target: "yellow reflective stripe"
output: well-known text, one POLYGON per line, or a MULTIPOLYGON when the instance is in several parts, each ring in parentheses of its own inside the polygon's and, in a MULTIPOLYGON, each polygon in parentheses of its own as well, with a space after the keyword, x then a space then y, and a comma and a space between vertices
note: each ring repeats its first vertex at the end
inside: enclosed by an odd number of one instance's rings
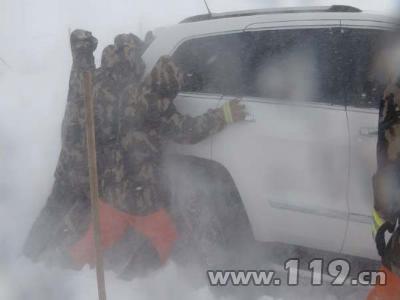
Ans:
POLYGON ((372 217, 373 217, 372 232, 374 239, 377 233, 377 232, 381 226, 385 223, 384 219, 382 219, 376 211, 377 210, 373 210, 372 217))
POLYGON ((373 238, 375 238, 375 237, 377 233, 377 228, 376 230, 373 226, 372 231, 373 238))
POLYGON ((377 231, 380 227, 380 225, 376 223, 376 222, 374 219, 373 226, 374 230, 376 230, 377 231))
POLYGON ((228 123, 233 123, 233 118, 231 113, 230 104, 229 102, 228 102, 224 104, 223 107, 225 121, 228 123))
POLYGON ((381 227, 374 224, 373 229, 377 232, 379 229, 381 227))
POLYGON ((373 210, 373 219, 375 227, 376 228, 378 228, 383 225, 385 221, 382 219, 376 211, 377 210, 373 210))

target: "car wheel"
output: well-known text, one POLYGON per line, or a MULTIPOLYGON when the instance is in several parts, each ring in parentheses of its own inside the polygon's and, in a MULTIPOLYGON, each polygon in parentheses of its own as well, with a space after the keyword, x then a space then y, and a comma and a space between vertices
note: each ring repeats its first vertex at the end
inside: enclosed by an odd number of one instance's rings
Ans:
POLYGON ((254 243, 254 238, 252 234, 249 222, 239 194, 229 173, 218 164, 201 159, 184 157, 187 159, 178 158, 170 161, 166 176, 169 182, 171 199, 170 209, 175 219, 180 237, 176 250, 180 263, 189 263, 196 262, 208 267, 214 267, 228 265, 233 261, 237 261, 238 256, 254 243))

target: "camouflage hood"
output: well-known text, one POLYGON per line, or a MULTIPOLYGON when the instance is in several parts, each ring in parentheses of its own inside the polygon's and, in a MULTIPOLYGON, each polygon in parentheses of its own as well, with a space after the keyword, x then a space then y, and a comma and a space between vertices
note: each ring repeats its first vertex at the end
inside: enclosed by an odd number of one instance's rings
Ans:
POLYGON ((118 75, 125 76, 123 77, 132 76, 136 79, 140 79, 144 71, 145 66, 143 61, 141 57, 143 50, 143 42, 136 36, 132 34, 121 34, 116 36, 114 41, 114 45, 109 45, 103 50, 101 62, 101 66, 103 69, 118 75))
POLYGON ((116 47, 113 45, 107 45, 103 50, 101 60, 101 67, 105 69, 111 69, 115 67, 120 61, 120 59, 117 54, 116 47))
POLYGON ((182 73, 175 64, 169 56, 162 56, 155 65, 151 72, 145 77, 143 87, 148 90, 157 95, 163 98, 168 98, 172 99, 176 97, 182 85, 183 77, 182 73))

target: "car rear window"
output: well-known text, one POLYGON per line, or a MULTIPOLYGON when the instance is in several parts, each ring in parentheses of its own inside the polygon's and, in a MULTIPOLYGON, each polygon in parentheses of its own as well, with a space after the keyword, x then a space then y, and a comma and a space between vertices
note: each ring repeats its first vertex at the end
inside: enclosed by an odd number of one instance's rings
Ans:
POLYGON ((348 104, 358 106, 373 107, 378 104, 376 98, 381 87, 370 73, 375 56, 385 32, 380 30, 329 28, 323 29, 277 30, 246 32, 193 39, 185 42, 174 52, 174 59, 188 76, 183 91, 190 92, 217 93, 226 95, 320 102, 335 104, 348 104))

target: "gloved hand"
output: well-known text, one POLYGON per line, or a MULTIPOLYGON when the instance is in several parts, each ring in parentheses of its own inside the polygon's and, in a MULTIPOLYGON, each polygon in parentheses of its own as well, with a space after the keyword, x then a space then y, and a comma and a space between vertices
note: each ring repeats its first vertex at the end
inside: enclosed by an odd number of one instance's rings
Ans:
POLYGON ((98 43, 98 40, 93 36, 91 32, 79 29, 72 31, 70 38, 71 49, 74 56, 80 54, 92 54, 96 48, 98 43))
POLYGON ((373 236, 374 237, 378 252, 378 254, 382 257, 384 256, 385 252, 387 246, 385 238, 385 234, 387 231, 392 234, 395 228, 395 225, 390 222, 386 221, 380 217, 378 213, 374 209, 373 214, 373 226, 372 230, 373 236))
POLYGON ((244 120, 247 114, 245 108, 244 104, 240 104, 240 100, 239 99, 235 99, 225 103, 222 107, 222 109, 224 117, 225 122, 228 124, 244 120))

